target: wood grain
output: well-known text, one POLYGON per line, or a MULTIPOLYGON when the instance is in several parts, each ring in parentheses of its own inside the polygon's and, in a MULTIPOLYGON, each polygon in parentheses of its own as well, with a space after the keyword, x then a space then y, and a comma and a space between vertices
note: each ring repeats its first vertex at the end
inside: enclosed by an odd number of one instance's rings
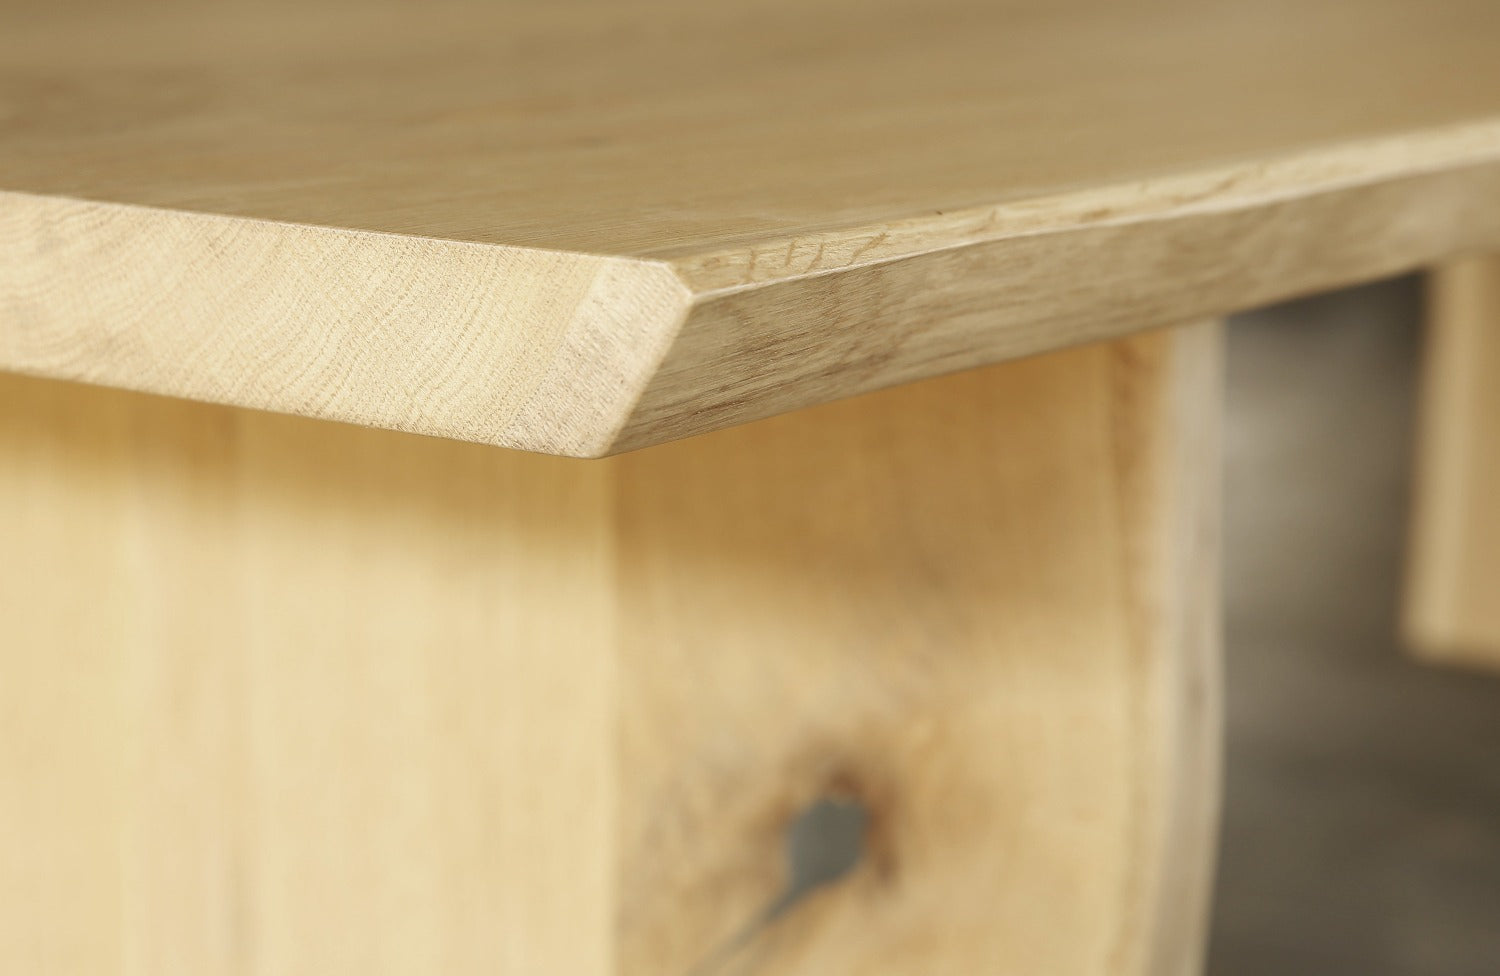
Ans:
POLYGON ((610 740, 603 725, 611 683, 612 592, 597 570, 610 542, 606 469, 594 465, 58 383, 0 376, 0 620, 0 971, 85 976, 152 974, 605 973, 610 912, 610 740), (567 612, 540 611, 541 594, 567 612))
POLYGON ((16 0, 0 43, 0 368, 556 453, 599 456, 895 384, 1380 276, 1500 243, 1500 72, 1489 41, 1500 33, 1500 8, 1483 0, 1074 3, 754 0, 746 4, 389 2, 50 3, 16 0))
POLYGON ((628 974, 683 973, 737 937, 786 884, 781 832, 796 812, 824 794, 857 796, 872 813, 868 858, 853 874, 752 935, 720 971, 774 974, 1072 974, 1196 974, 1204 941, 1217 805, 1218 696, 1217 537, 1218 333, 1209 325, 963 374, 619 458, 622 658, 621 971, 628 974))
POLYGON ((595 465, 26 378, 0 376, 0 618, 0 971, 59 974, 649 974, 690 972, 764 908, 786 881, 781 837, 789 817, 824 792, 858 797, 873 814, 865 855, 851 876, 806 898, 744 944, 757 973, 1176 975, 1192 972, 1201 951, 1217 797, 1217 331, 1200 326, 1042 357, 865 397, 595 465))
POLYGON ((1500 481, 1500 388, 1494 380, 1500 367, 1500 260, 1475 256, 1436 270, 1429 279, 1429 309, 1417 460, 1417 477, 1404 622, 1405 636, 1419 654, 1430 660, 1500 668, 1500 481))

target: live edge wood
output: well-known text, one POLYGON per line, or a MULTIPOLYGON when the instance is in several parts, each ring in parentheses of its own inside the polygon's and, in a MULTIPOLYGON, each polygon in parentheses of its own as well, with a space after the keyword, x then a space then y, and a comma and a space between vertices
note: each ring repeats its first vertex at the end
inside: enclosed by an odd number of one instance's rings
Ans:
POLYGON ((749 935, 726 973, 972 976, 1186 976, 1200 957, 1217 795, 1218 673, 1216 627, 1218 333, 1210 326, 1154 333, 907 387, 593 464, 25 378, 0 376, 0 798, 0 971, 57 975, 685 974, 737 937, 786 883, 781 836, 789 819, 822 794, 858 798, 873 817, 857 868, 749 935))
POLYGON ((1471 249, 1500 248, 1500 5, 1474 0, 1056 3, 862 0, 608 3, 76 2, 13 0, 0 42, 0 368, 533 450, 589 457, 628 450, 899 383, 1402 271, 1471 249))
POLYGON ((1416 470, 1417 474, 1405 616, 1405 634, 1417 652, 1427 659, 1500 669, 1500 258, 1475 256, 1436 270, 1429 279, 1429 309, 1416 470))

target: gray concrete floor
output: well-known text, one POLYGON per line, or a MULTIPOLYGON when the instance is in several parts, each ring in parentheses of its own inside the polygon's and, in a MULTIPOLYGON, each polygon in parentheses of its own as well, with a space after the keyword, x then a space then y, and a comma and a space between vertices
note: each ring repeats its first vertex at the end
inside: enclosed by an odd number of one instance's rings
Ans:
POLYGON ((1404 547, 1420 301, 1420 283, 1404 279, 1240 316, 1230 330, 1226 540, 1227 660, 1229 731, 1225 814, 1209 973, 1213 976, 1346 973, 1365 976, 1493 976, 1500 973, 1500 677, 1431 668, 1404 661, 1395 633, 1404 547))

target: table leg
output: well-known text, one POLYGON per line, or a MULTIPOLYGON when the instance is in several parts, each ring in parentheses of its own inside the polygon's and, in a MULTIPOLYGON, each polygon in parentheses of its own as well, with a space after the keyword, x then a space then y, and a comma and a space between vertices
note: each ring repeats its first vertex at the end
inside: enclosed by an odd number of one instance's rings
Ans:
POLYGON ((1198 969, 1216 808, 1217 692, 1218 330, 1203 325, 948 377, 622 458, 618 492, 621 566, 620 949, 627 974, 681 972, 737 940, 747 973, 1188 973, 1198 969), (868 810, 866 854, 854 871, 761 926, 756 920, 788 883, 782 850, 785 826, 822 797, 849 798, 868 810))
POLYGON ((601 462, 578 462, 29 379, 0 376, 0 609, 7 637, 0 649, 0 970, 59 973, 681 973, 1180 976, 1198 968, 1210 880, 1219 747, 1217 631, 1218 329, 1196 325, 960 374, 601 462), (786 838, 822 817, 822 853, 786 838))
POLYGON ((1420 417, 1411 555, 1404 623, 1408 640, 1420 656, 1432 660, 1500 668, 1500 258, 1474 257, 1434 271, 1429 281, 1429 314, 1420 417))

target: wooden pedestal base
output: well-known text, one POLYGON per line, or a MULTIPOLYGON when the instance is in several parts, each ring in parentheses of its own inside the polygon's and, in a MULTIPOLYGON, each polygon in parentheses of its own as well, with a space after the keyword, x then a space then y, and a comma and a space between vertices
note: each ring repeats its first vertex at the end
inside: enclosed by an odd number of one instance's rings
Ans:
POLYGON ((1201 952, 1216 805, 1218 732, 1217 604, 1218 331, 1202 325, 952 376, 602 462, 579 462, 28 379, 0 376, 0 668, 0 971, 105 974, 628 974, 1145 976, 1193 973, 1201 952), (862 808, 867 822, 854 868, 756 925, 788 883, 787 826, 823 798, 862 808))

